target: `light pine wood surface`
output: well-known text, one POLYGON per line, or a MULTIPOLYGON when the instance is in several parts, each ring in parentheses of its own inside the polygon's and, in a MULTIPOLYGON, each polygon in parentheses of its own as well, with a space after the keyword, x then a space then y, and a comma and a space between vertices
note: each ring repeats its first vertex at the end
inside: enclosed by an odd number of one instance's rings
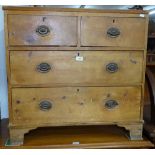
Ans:
POLYGON ((67 86, 71 85, 90 86, 99 86, 122 85, 134 85, 142 83, 142 78, 143 70, 142 66, 143 60, 143 51, 17 51, 11 51, 10 54, 11 78, 11 84, 13 85, 20 86, 24 85, 25 86, 39 85, 40 86, 45 84, 48 86, 67 86), (42 63, 48 63, 52 68, 46 73, 41 73, 37 70, 37 66, 42 63), (115 63, 118 65, 118 69, 114 74, 106 70, 106 66, 111 63, 115 63), (78 56, 82 58, 82 61, 77 61, 78 56))
POLYGON ((142 136, 143 122, 142 118, 143 114, 143 98, 145 74, 147 36, 148 20, 147 12, 135 10, 123 11, 107 11, 83 9, 59 9, 19 7, 4 7, 5 13, 6 58, 7 64, 8 85, 9 95, 9 111, 10 121, 9 125, 11 142, 16 145, 22 145, 24 140, 24 134, 40 126, 63 126, 68 125, 73 126, 77 125, 114 124, 124 128, 129 131, 129 136, 131 140, 142 140, 142 136), (50 110, 42 111, 38 108, 38 104, 46 99, 46 104, 41 105, 46 109, 51 105, 50 110), (116 69, 118 71, 112 73, 107 70, 108 63, 115 63, 114 71, 116 69), (45 63, 41 70, 47 70, 47 65, 49 69, 46 73, 38 72, 38 65, 45 63), (111 99, 109 110, 105 109, 105 100, 111 99), (114 109, 110 107, 114 105, 114 109))

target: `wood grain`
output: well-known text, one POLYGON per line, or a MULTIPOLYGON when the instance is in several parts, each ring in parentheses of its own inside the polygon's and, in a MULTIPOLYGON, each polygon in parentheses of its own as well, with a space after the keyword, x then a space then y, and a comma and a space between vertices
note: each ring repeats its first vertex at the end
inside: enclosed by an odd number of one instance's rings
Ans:
POLYGON ((37 124, 38 125, 43 124, 60 125, 69 124, 73 125, 78 124, 89 124, 97 122, 101 122, 101 124, 108 124, 114 122, 121 122, 125 121, 129 122, 134 121, 134 122, 139 121, 140 101, 141 96, 140 91, 140 87, 96 87, 65 87, 63 88, 37 88, 39 89, 31 88, 21 88, 13 89, 12 94, 12 110, 14 119, 13 123, 17 125, 22 125, 24 121, 24 125, 33 125, 37 124), (46 111, 41 110, 39 107, 40 102, 48 100, 52 104, 52 108, 46 111), (109 100, 114 100, 118 102, 118 106, 112 109, 105 108, 105 103, 109 100))
POLYGON ((120 47, 118 46, 125 47, 135 47, 144 48, 145 38, 145 30, 146 32, 145 25, 145 18, 139 18, 141 19, 135 18, 127 18, 107 17, 82 17, 81 22, 81 45, 84 46, 101 46, 120 47), (108 29, 110 28, 113 27, 119 29, 120 33, 121 34, 117 37, 116 38, 108 36, 107 33, 108 29))
MULTIPOLYGON (((6 52, 8 81, 9 99, 9 111, 10 121, 9 125, 10 133, 10 139, 14 144, 19 145, 23 144, 24 135, 31 130, 41 126, 56 126, 79 125, 90 125, 113 124, 126 128, 129 131, 131 140, 138 140, 142 139, 142 114, 145 73, 148 18, 147 12, 140 10, 131 10, 127 11, 117 10, 105 10, 79 9, 58 9, 34 7, 4 7, 5 13, 5 20, 6 52), (117 27, 120 31, 120 36, 117 38, 108 38, 105 34, 110 27, 117 27), (52 101, 52 108, 48 111, 41 111, 38 106, 42 99, 52 101), (118 99, 118 106, 112 110, 105 109, 105 99, 118 99), (49 35, 42 37, 36 33, 36 28, 41 25, 48 26, 50 32, 49 35), (50 71, 46 73, 40 73, 36 68, 41 63, 48 63, 51 67, 50 71), (118 66, 118 71, 114 73, 107 72, 106 68, 108 63, 116 63, 118 66), (83 57, 83 61, 76 61, 77 56, 83 57)), ((63 147, 72 147, 70 144, 63 147)), ((79 147, 86 147, 89 145, 81 146, 79 147)))
POLYGON ((141 84, 142 80, 142 73, 143 51, 136 51, 132 52, 128 51, 72 51, 18 51, 11 51, 10 55, 11 71, 11 81, 12 85, 41 85, 60 86, 76 85, 85 86, 97 86, 124 85, 128 85, 141 84), (47 63, 51 66, 51 70, 46 73, 41 73, 36 70, 37 66, 41 63, 47 63), (114 73, 111 73, 106 70, 106 66, 110 63, 114 63, 118 64, 118 71, 114 73), (83 61, 76 61, 76 56, 79 56, 83 57, 83 61))
POLYGON ((76 46, 77 44, 77 19, 76 17, 72 17, 52 16, 34 16, 14 15, 9 15, 8 18, 9 41, 9 45, 31 45, 40 46, 44 45, 57 46, 76 46), (49 33, 50 34, 43 37, 36 33, 36 29, 42 25, 44 25, 48 27, 50 31, 49 33))
POLYGON ((97 51, 95 50, 102 51, 112 51, 110 50, 117 51, 125 51, 123 52, 128 51, 144 51, 144 49, 143 48, 131 47, 116 47, 112 49, 109 45, 109 47, 104 46, 100 47, 101 46, 95 47, 81 47, 79 46, 75 47, 77 46, 73 47, 69 47, 61 46, 63 47, 59 46, 61 47, 57 46, 9 46, 8 49, 10 51, 24 51, 22 50, 29 51, 74 51, 72 50, 77 51, 81 51, 79 50, 84 51, 84 50, 87 51, 97 51))
POLYGON ((139 10, 109 10, 93 9, 89 9, 73 8, 58 8, 42 7, 19 7, 7 6, 3 6, 3 10, 7 10, 12 11, 10 10, 17 11, 22 11, 20 10, 25 11, 47 11, 56 12, 54 11, 61 12, 87 12, 102 13, 121 13, 125 14, 123 13, 134 14, 138 14, 142 13, 147 14, 148 12, 149 11, 139 10))

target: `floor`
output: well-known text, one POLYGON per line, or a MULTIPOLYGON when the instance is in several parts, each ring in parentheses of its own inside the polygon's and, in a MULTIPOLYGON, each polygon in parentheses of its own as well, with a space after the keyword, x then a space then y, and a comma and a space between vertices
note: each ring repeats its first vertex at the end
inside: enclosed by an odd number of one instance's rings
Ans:
POLYGON ((1 124, 2 124, 1 134, 2 138, 0 140, 0 148, 6 148, 4 149, 11 148, 153 148, 154 146, 145 136, 143 141, 130 141, 127 136, 127 131, 122 128, 115 126, 83 126, 65 127, 39 128, 35 130, 30 131, 29 133, 25 135, 24 144, 23 146, 4 146, 6 142, 9 137, 8 130, 7 125, 8 127, 8 120, 4 119, 1 124))

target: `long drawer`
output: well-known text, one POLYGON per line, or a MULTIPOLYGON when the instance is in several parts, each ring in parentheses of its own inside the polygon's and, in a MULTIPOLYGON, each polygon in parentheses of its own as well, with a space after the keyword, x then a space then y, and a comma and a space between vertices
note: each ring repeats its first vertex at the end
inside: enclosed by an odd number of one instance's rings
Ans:
POLYGON ((101 46, 120 47, 131 47, 144 48, 145 46, 145 38, 146 32, 145 25, 146 19, 144 18, 129 18, 109 17, 91 17, 85 16, 87 17, 82 17, 81 22, 81 45, 84 46, 101 46))
POLYGON ((142 82, 143 56, 143 51, 11 51, 10 54, 11 78, 11 84, 24 86, 29 85, 42 85, 46 84, 49 86, 66 86, 70 85, 79 86, 97 86, 116 85, 120 85, 139 84, 142 82))
POLYGON ((39 16, 31 15, 9 15, 8 18, 8 26, 9 36, 8 41, 9 39, 9 45, 13 46, 18 45, 28 45, 39 46, 43 45, 54 46, 76 46, 77 44, 77 17, 62 16, 58 16, 38 15, 39 16))
POLYGON ((35 124, 44 124, 49 123, 54 125, 77 124, 84 124, 82 123, 91 124, 96 123, 96 124, 121 122, 126 121, 130 122, 131 121, 135 121, 133 122, 139 121, 140 117, 141 92, 141 87, 60 87, 58 88, 16 88, 12 89, 12 105, 13 119, 13 123, 17 125, 28 124, 28 125, 35 124))

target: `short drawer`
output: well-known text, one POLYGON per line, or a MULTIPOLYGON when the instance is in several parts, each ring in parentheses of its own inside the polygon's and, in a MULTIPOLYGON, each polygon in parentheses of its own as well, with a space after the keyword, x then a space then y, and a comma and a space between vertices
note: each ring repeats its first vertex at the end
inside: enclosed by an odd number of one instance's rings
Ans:
POLYGON ((102 46, 121 47, 140 48, 144 48, 145 46, 145 37, 146 33, 145 26, 146 19, 144 18, 127 18, 107 17, 89 17, 85 16, 87 17, 82 17, 81 22, 81 45, 84 46, 102 46))
POLYGON ((96 86, 117 85, 139 84, 142 82, 143 64, 143 51, 133 51, 135 52, 127 51, 68 51, 11 51, 10 54, 11 78, 11 84, 16 85, 40 85, 65 86, 75 85, 80 86, 96 86))
POLYGON ((16 45, 36 45, 61 46, 76 46, 77 44, 77 17, 59 16, 46 16, 20 15, 9 15, 8 18, 8 27, 9 35, 8 42, 9 40, 9 45, 13 46, 16 45))
POLYGON ((90 124, 97 123, 95 124, 110 123, 120 122, 127 121, 135 121, 133 122, 139 121, 140 117, 141 88, 139 87, 78 87, 60 87, 58 88, 16 88, 12 89, 12 103, 13 119, 13 123, 17 125, 27 124, 29 125, 34 124, 38 124, 40 125, 49 123, 55 125, 61 125, 72 124, 70 125, 79 124, 90 124))

